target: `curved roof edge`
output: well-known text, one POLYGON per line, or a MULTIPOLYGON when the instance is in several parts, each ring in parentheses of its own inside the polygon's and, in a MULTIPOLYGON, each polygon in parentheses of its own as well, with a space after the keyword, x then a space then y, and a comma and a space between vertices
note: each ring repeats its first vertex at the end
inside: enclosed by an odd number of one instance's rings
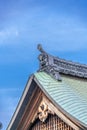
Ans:
POLYGON ((32 85, 32 80, 34 79, 34 75, 31 75, 28 80, 22 95, 17 106, 15 111, 11 119, 9 124, 8 125, 6 130, 16 130, 16 128, 24 111, 29 99, 31 95, 31 93, 34 89, 35 86, 33 84, 33 87, 30 86, 32 85), (29 90, 30 88, 31 87, 31 90, 29 90))

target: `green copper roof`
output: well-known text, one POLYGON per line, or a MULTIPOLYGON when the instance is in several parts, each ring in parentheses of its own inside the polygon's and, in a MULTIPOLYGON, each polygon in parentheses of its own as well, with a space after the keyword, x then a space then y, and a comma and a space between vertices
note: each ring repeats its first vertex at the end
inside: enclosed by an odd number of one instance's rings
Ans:
POLYGON ((81 122, 87 126, 87 80, 71 77, 67 76, 67 77, 63 75, 60 77, 62 77, 62 81, 58 81, 54 79, 49 75, 44 72, 37 72, 35 75, 35 76, 38 81, 42 86, 44 90, 48 93, 55 102, 59 105, 67 112, 75 118, 79 120, 81 122))

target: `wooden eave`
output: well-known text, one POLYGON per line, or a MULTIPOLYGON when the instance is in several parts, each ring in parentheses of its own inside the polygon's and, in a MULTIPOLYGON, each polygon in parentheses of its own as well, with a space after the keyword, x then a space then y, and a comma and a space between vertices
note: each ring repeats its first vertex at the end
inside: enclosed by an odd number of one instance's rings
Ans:
POLYGON ((22 115, 24 112, 29 100, 30 99, 32 94, 34 90, 36 85, 35 86, 35 82, 33 82, 34 76, 35 75, 31 75, 30 78, 29 78, 25 88, 19 102, 15 111, 9 124, 7 128, 7 130, 16 130, 16 126, 17 127, 20 120, 22 116, 22 115))

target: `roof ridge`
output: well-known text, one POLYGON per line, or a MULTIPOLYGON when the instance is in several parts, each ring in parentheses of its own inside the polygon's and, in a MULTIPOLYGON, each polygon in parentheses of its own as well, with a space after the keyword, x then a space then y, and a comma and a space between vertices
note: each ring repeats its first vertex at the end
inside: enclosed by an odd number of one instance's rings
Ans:
POLYGON ((87 65, 78 63, 76 62, 74 62, 67 60, 57 57, 51 55, 44 51, 44 50, 40 44, 38 44, 38 50, 41 52, 38 58, 40 62, 40 66, 39 71, 44 71, 51 75, 53 77, 58 80, 62 80, 61 79, 60 73, 73 76, 84 78, 87 78, 87 65))

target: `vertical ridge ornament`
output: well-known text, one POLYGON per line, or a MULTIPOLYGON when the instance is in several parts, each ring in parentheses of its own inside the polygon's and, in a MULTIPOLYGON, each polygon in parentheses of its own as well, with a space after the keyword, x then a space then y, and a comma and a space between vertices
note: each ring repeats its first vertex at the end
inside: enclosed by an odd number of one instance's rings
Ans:
POLYGON ((40 67, 39 71, 45 71, 47 73, 52 77, 57 80, 60 81, 62 80, 58 70, 56 70, 54 64, 54 60, 53 56, 52 56, 45 52, 41 45, 42 44, 38 44, 37 48, 41 53, 38 58, 40 62, 40 67))

